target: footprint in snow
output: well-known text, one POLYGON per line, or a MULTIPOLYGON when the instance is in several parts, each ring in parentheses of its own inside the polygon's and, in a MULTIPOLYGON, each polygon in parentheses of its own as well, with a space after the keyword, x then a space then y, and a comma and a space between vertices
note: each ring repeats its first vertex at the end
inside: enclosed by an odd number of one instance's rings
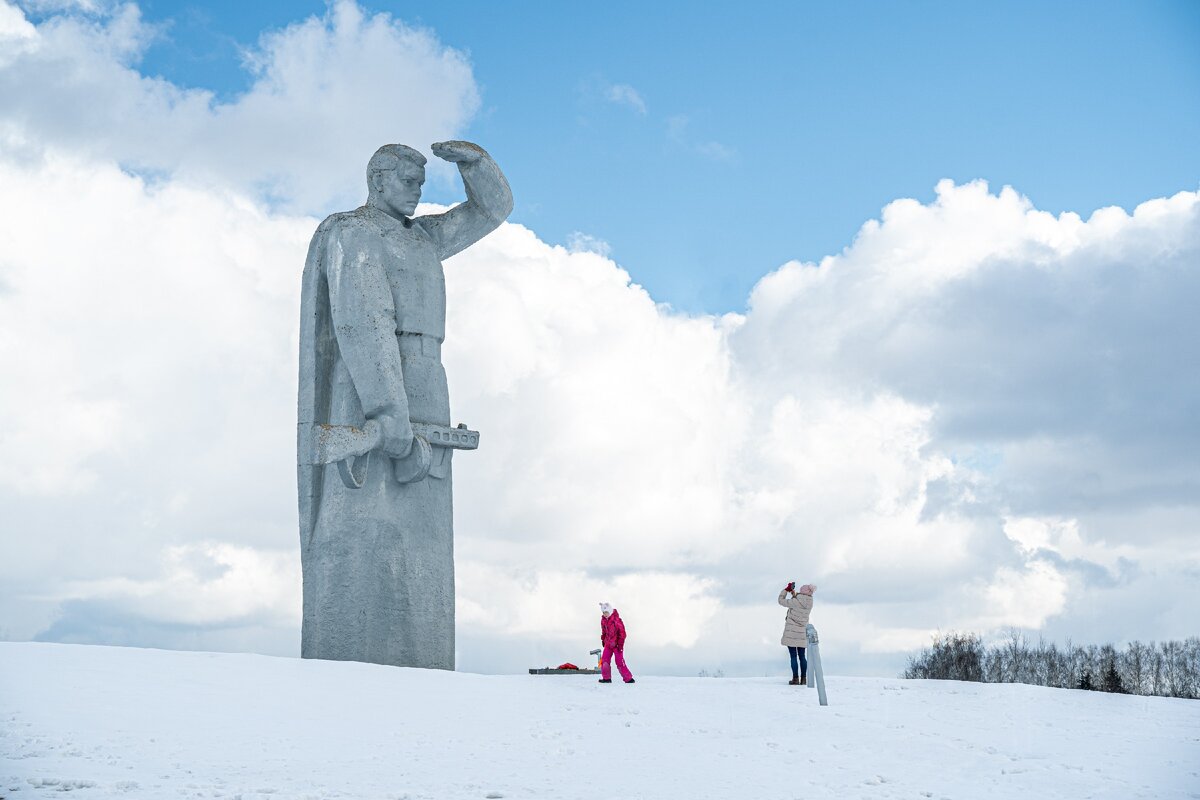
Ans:
POLYGON ((93 788, 98 785, 93 781, 50 778, 45 778, 41 779, 28 779, 28 783, 34 788, 40 789, 49 788, 62 792, 67 792, 79 789, 84 789, 93 788))

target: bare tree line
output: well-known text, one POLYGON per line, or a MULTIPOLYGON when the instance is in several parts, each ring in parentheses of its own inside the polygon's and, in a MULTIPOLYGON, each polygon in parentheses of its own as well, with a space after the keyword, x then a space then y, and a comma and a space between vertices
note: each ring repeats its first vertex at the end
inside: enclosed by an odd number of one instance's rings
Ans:
POLYGON ((997 683, 1022 683, 1045 686, 1194 699, 1200 698, 1200 637, 1190 637, 1185 640, 1145 643, 1133 641, 1120 651, 1111 644, 1079 646, 1068 642, 1061 648, 1040 638, 1033 644, 1018 631, 1012 631, 1005 641, 987 645, 977 633, 952 633, 935 635, 932 645, 911 656, 904 674, 905 678, 942 679, 997 683))

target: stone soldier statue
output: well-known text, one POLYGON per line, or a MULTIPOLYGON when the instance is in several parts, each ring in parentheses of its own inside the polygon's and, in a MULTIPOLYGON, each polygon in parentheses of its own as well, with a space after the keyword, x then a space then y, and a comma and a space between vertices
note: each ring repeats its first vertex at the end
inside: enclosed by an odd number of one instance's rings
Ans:
POLYGON ((434 154, 459 166, 468 200, 444 213, 413 217, 425 177, 425 157, 407 145, 383 145, 367 166, 368 202, 353 211, 334 214, 320 224, 311 242, 303 275, 298 426, 298 478, 303 587, 302 657, 448 669, 455 667, 455 617, 451 475, 451 450, 476 447, 479 434, 450 426, 447 384, 440 353, 445 334, 445 286, 442 262, 497 228, 512 210, 512 196, 505 177, 486 151, 466 141, 432 144, 434 154))

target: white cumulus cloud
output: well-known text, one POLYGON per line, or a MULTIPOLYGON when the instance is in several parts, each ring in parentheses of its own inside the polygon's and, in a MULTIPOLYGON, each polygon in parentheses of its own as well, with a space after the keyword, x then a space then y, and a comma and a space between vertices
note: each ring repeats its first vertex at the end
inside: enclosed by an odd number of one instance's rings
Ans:
POLYGON ((405 141, 422 148, 459 133, 480 102, 470 66, 464 54, 443 45, 431 32, 409 26, 385 13, 369 14, 351 0, 335 0, 326 13, 265 34, 245 56, 253 79, 247 91, 226 102, 203 89, 186 89, 139 72, 136 63, 159 31, 144 22, 137 5, 125 4, 99 15, 59 14, 34 29, 15 5, 0 3, 0 39, 7 42, 0 59, 0 140, 7 148, 38 156, 47 143, 88 156, 111 159, 131 168, 229 186, 269 198, 293 211, 328 212, 336 204, 359 203, 365 192, 364 164, 379 143, 405 141))

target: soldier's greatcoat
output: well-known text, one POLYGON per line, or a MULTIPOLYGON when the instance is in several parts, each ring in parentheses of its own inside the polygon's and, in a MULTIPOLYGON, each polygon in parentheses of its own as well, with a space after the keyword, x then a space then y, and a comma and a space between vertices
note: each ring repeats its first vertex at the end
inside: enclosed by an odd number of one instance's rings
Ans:
MULTIPOLYGON (((513 207, 508 185, 495 163, 488 156, 460 166, 469 200, 441 214, 399 220, 370 205, 324 219, 312 238, 303 276, 298 416, 300 448, 314 423, 359 426, 382 413, 438 425, 450 425, 449 400, 439 349, 445 337, 445 287, 442 262, 498 227, 513 207)), ((435 446, 429 477, 406 485, 394 480, 391 459, 380 451, 371 452, 363 486, 354 490, 343 485, 335 464, 312 468, 300 452, 298 478, 303 587, 302 657, 454 669, 454 581, 450 450, 435 446)))

